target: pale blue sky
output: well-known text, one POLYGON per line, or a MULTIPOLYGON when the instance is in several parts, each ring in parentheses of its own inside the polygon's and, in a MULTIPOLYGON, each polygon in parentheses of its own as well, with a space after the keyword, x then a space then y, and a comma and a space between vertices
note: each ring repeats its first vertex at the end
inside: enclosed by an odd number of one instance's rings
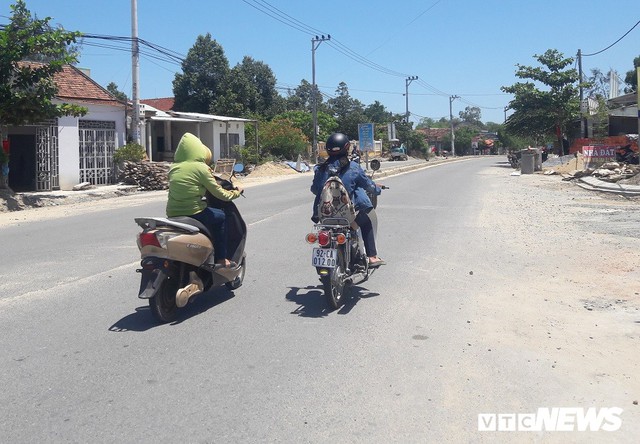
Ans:
MULTIPOLYGON (((312 1, 300 0, 138 0, 138 19, 139 37, 185 56, 199 35, 210 34, 223 48, 232 68, 246 55, 270 65, 280 87, 296 87, 303 78, 311 82, 311 40, 314 34, 331 34, 332 42, 321 43, 316 52, 316 80, 322 92, 332 97, 341 80, 348 85, 351 95, 368 105, 378 100, 394 113, 405 113, 405 76, 419 76, 409 87, 409 109, 414 121, 423 116, 437 118, 449 115, 449 95, 461 96, 453 102, 454 117, 467 106, 481 106, 483 121, 502 122, 510 97, 500 92, 500 87, 516 83, 516 64, 535 65, 534 56, 552 48, 574 58, 579 48, 585 54, 596 53, 611 45, 640 20, 637 0, 620 0, 613 2, 586 0, 407 0, 387 1, 335 0, 312 1)), ((61 24, 67 29, 102 35, 131 37, 131 0, 26 0, 27 7, 40 18, 51 16, 53 24, 61 24)), ((79 65, 91 69, 92 77, 103 86, 113 81, 131 97, 131 57, 127 46, 100 40, 87 40, 88 44, 115 45, 120 49, 84 45, 79 65)), ((140 69, 140 94, 142 98, 172 97, 172 81, 181 66, 152 58, 161 54, 143 48, 140 69)), ((606 72, 613 67, 622 78, 633 66, 633 59, 640 55, 640 25, 607 51, 583 59, 583 69, 588 74, 593 67, 606 72)), ((6 23, 13 0, 0 0, 0 23, 6 23)))

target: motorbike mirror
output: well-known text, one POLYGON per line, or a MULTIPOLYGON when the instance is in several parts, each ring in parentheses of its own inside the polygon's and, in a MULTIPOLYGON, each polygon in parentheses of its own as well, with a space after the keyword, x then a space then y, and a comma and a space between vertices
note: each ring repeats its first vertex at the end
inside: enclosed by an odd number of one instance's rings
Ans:
POLYGON ((241 163, 236 163, 233 168, 233 171, 236 173, 240 173, 244 171, 244 165, 241 163))
POLYGON ((380 162, 378 159, 374 159, 370 161, 370 166, 372 170, 376 171, 380 169, 380 162))

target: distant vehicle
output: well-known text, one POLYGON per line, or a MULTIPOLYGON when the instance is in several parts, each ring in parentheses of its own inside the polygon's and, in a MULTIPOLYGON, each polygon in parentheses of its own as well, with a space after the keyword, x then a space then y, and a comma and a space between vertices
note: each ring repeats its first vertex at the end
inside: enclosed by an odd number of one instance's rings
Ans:
POLYGON ((404 161, 408 160, 407 150, 406 149, 403 144, 399 146, 395 146, 390 149, 390 156, 389 160, 392 161, 398 161, 396 160, 404 161))

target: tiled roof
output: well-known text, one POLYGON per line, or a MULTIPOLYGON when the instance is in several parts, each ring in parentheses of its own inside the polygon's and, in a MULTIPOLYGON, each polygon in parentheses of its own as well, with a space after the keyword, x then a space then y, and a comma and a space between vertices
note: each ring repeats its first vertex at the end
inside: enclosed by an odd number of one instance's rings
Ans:
MULTIPOLYGON (((107 90, 94 81, 80 70, 72 65, 64 65, 62 71, 54 74, 54 81, 58 89, 57 98, 63 101, 90 104, 100 104, 120 106, 125 106, 120 102, 107 90)), ((42 64, 37 62, 18 62, 18 66, 37 66, 42 64)))
POLYGON ((174 97, 169 97, 167 98, 162 98, 148 99, 140 100, 141 103, 151 106, 161 111, 167 112, 172 110, 174 105, 174 97))
POLYGON ((423 133, 428 140, 433 141, 441 140, 444 136, 449 134, 450 130, 449 128, 423 128, 416 130, 423 133))
POLYGON ((54 80, 58 88, 58 92, 57 96, 60 100, 97 104, 116 105, 125 106, 120 102, 107 90, 94 81, 80 70, 70 65, 65 65, 62 71, 54 74, 54 80))

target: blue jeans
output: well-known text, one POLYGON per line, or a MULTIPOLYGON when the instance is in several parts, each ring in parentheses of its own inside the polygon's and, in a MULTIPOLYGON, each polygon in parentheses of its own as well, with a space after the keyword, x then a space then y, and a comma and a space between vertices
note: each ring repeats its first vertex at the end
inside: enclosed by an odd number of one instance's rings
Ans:
POLYGON ((226 254, 227 248, 226 244, 225 215, 224 210, 208 207, 199 213, 190 216, 205 225, 209 231, 213 240, 214 250, 214 258, 216 262, 226 258, 226 254))

